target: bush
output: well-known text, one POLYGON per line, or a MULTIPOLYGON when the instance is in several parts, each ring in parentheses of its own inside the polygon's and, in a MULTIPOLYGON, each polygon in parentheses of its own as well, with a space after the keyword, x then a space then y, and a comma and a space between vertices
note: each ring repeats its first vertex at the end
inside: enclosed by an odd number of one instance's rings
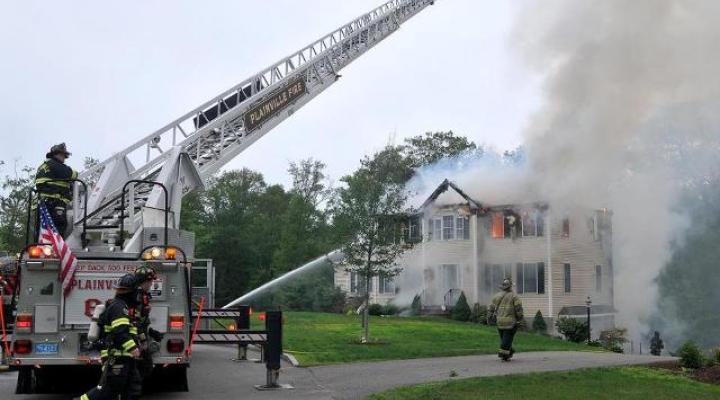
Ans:
POLYGON ((384 307, 382 305, 378 304, 370 304, 368 310, 369 315, 378 316, 382 315, 384 311, 384 307))
POLYGON ((422 310, 421 298, 420 295, 415 295, 412 302, 411 307, 411 314, 416 316, 421 314, 422 310))
POLYGON ((716 365, 720 365, 720 347, 716 348, 715 347, 712 351, 712 358, 714 361, 716 365))
POLYGON ((452 319, 459 321, 469 321, 471 314, 471 310, 464 293, 462 291, 452 311, 452 319))
POLYGON ((603 348, 618 353, 624 353, 622 345, 628 341, 625 337, 627 333, 627 329, 621 328, 616 328, 614 329, 606 330, 601 332, 599 336, 599 341, 603 348))
POLYGON ((556 321, 555 325, 557 329, 567 340, 572 342, 579 343, 588 340, 588 329, 585 323, 575 319, 571 318, 561 318, 556 321))
POLYGON ((680 362, 683 368, 696 369, 703 367, 704 361, 701 351, 695 343, 691 341, 686 341, 680 348, 677 355, 680 357, 680 362))
POLYGON ((487 324, 487 306, 478 304, 480 303, 475 303, 473 306, 470 317, 469 321, 476 323, 487 324))
POLYGON ((394 304, 390 303, 389 303, 384 307, 384 310, 383 314, 386 315, 397 315, 400 311, 399 307, 394 304))
POLYGON ((532 328, 533 332, 541 334, 547 334, 547 325, 540 310, 538 310, 533 320, 532 324, 532 328))

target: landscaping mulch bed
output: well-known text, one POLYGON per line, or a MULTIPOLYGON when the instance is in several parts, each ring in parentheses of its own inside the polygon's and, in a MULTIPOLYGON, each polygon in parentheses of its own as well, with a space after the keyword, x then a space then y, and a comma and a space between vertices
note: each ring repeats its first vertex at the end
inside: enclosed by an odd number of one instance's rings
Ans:
POLYGON ((665 362, 661 362, 649 364, 648 367, 667 370, 679 375, 683 375, 698 381, 711 384, 720 385, 720 365, 716 365, 711 367, 694 370, 684 370, 679 364, 679 362, 673 361, 669 361, 665 362))

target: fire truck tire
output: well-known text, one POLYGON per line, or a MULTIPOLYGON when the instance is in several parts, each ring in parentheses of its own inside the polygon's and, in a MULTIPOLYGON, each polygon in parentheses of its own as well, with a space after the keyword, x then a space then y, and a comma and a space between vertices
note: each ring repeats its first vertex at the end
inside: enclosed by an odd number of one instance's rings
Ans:
POLYGON ((36 389, 37 385, 36 377, 33 370, 33 367, 30 366, 18 367, 18 375, 16 389, 16 394, 34 394, 36 389))

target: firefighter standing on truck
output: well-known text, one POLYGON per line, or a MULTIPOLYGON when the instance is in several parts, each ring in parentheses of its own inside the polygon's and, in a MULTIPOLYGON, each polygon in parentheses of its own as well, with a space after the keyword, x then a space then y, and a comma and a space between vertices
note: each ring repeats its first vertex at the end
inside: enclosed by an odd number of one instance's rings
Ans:
MULTIPOLYGON (((46 154, 46 159, 40 166, 37 171, 35 179, 35 184, 40 200, 44 201, 46 206, 55 226, 60 234, 65 237, 67 226, 67 206, 72 200, 72 182, 68 180, 77 179, 78 173, 65 164, 65 160, 72 154, 67 151, 65 143, 61 143, 51 147, 50 151, 46 154)), ((39 222, 36 231, 39 235, 39 222)))
POLYGON ((138 368, 143 378, 150 376, 153 370, 154 365, 152 356, 158 349, 157 343, 161 342, 163 338, 163 334, 150 327, 150 314, 151 310, 150 301, 152 297, 150 291, 151 285, 157 276, 154 270, 147 266, 143 266, 135 270, 136 283, 137 287, 136 292, 137 300, 138 304, 136 312, 136 323, 138 331, 138 336, 141 352, 141 357, 138 363, 138 368))
POLYGON ((139 399, 142 389, 142 379, 137 368, 137 362, 141 354, 137 337, 137 329, 132 323, 137 305, 136 300, 136 277, 132 274, 127 274, 120 278, 115 287, 116 293, 115 297, 106 303, 106 308, 100 316, 98 322, 103 329, 100 341, 102 342, 101 357, 103 364, 101 378, 98 386, 81 396, 79 400, 94 400, 115 399, 119 396, 127 400, 139 399))

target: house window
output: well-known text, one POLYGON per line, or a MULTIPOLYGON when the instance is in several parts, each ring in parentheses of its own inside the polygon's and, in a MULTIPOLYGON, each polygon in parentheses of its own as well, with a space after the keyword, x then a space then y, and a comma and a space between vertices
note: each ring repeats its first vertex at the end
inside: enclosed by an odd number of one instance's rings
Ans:
POLYGON ((570 235, 570 221, 567 217, 562 220, 562 236, 565 237, 569 237, 570 235))
POLYGON ((488 293, 491 293, 497 290, 500 286, 505 278, 512 278, 512 271, 511 264, 485 264, 485 288, 488 293))
POLYGON ((443 240, 450 240, 454 239, 454 216, 451 215, 447 216, 442 216, 442 230, 443 240))
MULTIPOLYGON (((365 278, 360 274, 356 272, 350 272, 350 293, 365 293, 365 289, 366 283, 365 278)), ((372 291, 372 278, 370 281, 370 288, 372 291)))
POLYGON ((442 288, 444 293, 452 289, 457 289, 459 285, 458 272, 458 264, 443 264, 440 268, 442 288))
POLYGON ((595 285, 596 291, 600 292, 602 289, 602 266, 600 265, 596 265, 595 268, 595 285))
POLYGON ((431 227, 430 232, 431 232, 430 239, 433 240, 442 240, 442 220, 439 218, 432 218, 434 219, 430 219, 430 223, 431 227))
POLYGON ((393 278, 389 277, 379 276, 378 279, 378 291, 379 293, 388 294, 394 294, 395 292, 395 287, 393 278))
POLYGON ((531 212, 526 212, 522 214, 522 236, 542 236, 544 228, 544 223, 542 215, 540 212, 533 211, 531 212))
POLYGON ((409 242, 415 242, 419 241, 422 237, 422 229, 420 223, 420 219, 417 217, 411 217, 409 220, 409 242))
POLYGON ((516 238, 517 236, 518 228, 520 224, 518 220, 519 216, 510 210, 506 210, 504 214, 504 224, 503 228, 504 232, 504 238, 516 238))
POLYGON ((517 263, 516 268, 517 280, 516 284, 518 293, 528 293, 543 294, 545 291, 545 287, 544 277, 545 273, 544 268, 544 263, 540 262, 541 263, 517 263))
POLYGON ((564 266, 564 289, 565 293, 570 293, 571 291, 571 266, 569 263, 565 263, 564 266))
POLYGON ((469 233, 470 233, 469 226, 469 218, 467 217, 458 216, 455 220, 456 236, 457 240, 470 240, 469 233))
POLYGON ((505 222, 504 214, 500 212, 496 212, 492 214, 491 233, 491 238, 501 238, 505 237, 504 230, 504 220, 505 222))

